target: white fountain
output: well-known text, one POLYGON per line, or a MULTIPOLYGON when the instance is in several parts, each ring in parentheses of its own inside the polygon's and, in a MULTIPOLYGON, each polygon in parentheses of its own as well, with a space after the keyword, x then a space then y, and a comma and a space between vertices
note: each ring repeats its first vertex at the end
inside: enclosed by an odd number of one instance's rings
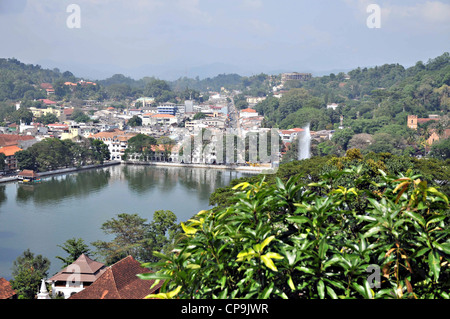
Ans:
POLYGON ((300 132, 298 150, 299 148, 298 154, 298 158, 299 160, 308 159, 310 158, 310 148, 311 142, 310 127, 310 123, 309 123, 301 129, 305 130, 301 133, 300 132))

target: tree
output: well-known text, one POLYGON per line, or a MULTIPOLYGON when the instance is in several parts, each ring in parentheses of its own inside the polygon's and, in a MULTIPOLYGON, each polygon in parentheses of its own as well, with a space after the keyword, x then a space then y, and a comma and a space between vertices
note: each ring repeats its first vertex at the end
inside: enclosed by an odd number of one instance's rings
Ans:
POLYGON ((348 144, 348 148, 350 149, 354 148, 361 149, 361 150, 365 149, 374 142, 372 135, 366 133, 362 133, 360 134, 355 134, 350 140, 348 144))
POLYGON ((6 157, 4 153, 0 153, 0 171, 1 171, 5 170, 6 166, 6 162, 5 161, 6 157))
POLYGON ((175 240, 181 231, 180 225, 176 223, 177 219, 176 215, 172 211, 166 210, 159 210, 154 212, 152 221, 149 225, 149 229, 147 235, 148 240, 146 244, 146 250, 149 254, 145 259, 150 262, 156 262, 161 259, 156 255, 152 253, 155 251, 161 253, 167 253, 173 248, 175 240))
POLYGON ((72 114, 72 120, 78 123, 86 123, 90 121, 90 117, 82 111, 76 108, 72 114))
POLYGON ((345 151, 347 150, 349 141, 350 141, 354 134, 354 132, 352 129, 344 128, 345 129, 336 130, 332 137, 332 141, 341 151, 345 151))
POLYGON ((30 111, 24 107, 22 107, 17 110, 13 112, 11 116, 11 120, 17 124, 21 124, 19 123, 22 122, 27 125, 31 123, 33 119, 33 115, 31 111, 30 111))
POLYGON ((193 118, 193 120, 198 120, 206 118, 206 114, 202 112, 199 112, 195 114, 193 118))
POLYGON ((158 211, 154 213, 153 221, 148 225, 146 219, 140 217, 136 214, 125 214, 127 213, 118 214, 116 218, 109 220, 102 225, 102 230, 109 235, 114 235, 114 239, 108 242, 100 240, 92 243, 98 250, 99 254, 105 257, 107 263, 111 264, 129 255, 142 261, 159 260, 157 255, 153 255, 153 251, 164 251, 172 242, 177 232, 176 217, 171 211, 158 211))
POLYGON ((16 153, 15 154, 17 161, 18 168, 21 170, 29 169, 30 170, 36 170, 36 162, 33 153, 28 150, 23 150, 16 153))
POLYGON ((77 260, 80 255, 85 254, 90 254, 90 250, 88 246, 84 242, 84 240, 80 238, 76 239, 77 238, 71 238, 73 239, 69 239, 62 245, 58 245, 58 247, 62 248, 69 256, 65 257, 57 256, 55 257, 63 262, 63 267, 65 267, 71 264, 77 260))
POLYGON ((450 278, 450 246, 448 242, 449 202, 446 196, 410 172, 406 175, 389 175, 383 172, 373 192, 368 192, 358 186, 372 183, 371 178, 363 173, 360 167, 354 166, 346 170, 334 170, 322 175, 318 182, 305 184, 294 177, 285 182, 278 178, 274 184, 268 184, 264 180, 254 183, 243 182, 235 185, 235 204, 224 208, 202 211, 185 223, 181 223, 184 239, 179 241, 171 253, 163 255, 164 263, 147 263, 142 265, 158 271, 139 275, 140 279, 165 280, 159 294, 149 294, 149 298, 208 299, 289 299, 378 299, 382 298, 449 299, 448 282, 450 278), (334 180, 345 175, 351 184, 347 186, 336 184, 334 180), (365 210, 354 209, 352 202, 362 200, 365 210), (369 272, 375 267, 379 271, 374 282, 369 272))
POLYGON ((46 125, 58 122, 58 117, 55 115, 51 113, 48 113, 36 119, 36 122, 38 122, 42 124, 46 125))
POLYGON ((450 159, 450 138, 448 138, 437 142, 432 145, 431 150, 429 155, 434 158, 436 158, 444 160, 450 159))
POLYGON ((28 299, 33 299, 37 292, 42 279, 47 277, 50 264, 49 259, 40 255, 35 255, 28 249, 13 262, 12 273, 13 278, 11 281, 12 288, 17 291, 19 298, 28 299))
POLYGON ((146 241, 145 237, 147 230, 146 219, 140 217, 136 214, 130 214, 122 213, 117 215, 117 218, 113 218, 105 222, 101 227, 105 234, 114 236, 113 240, 109 242, 98 240, 91 244, 97 248, 100 255, 104 256, 107 264, 112 264, 129 255, 139 259, 141 254, 142 246, 146 241))
POLYGON ((157 145, 157 140, 153 137, 143 134, 137 134, 137 135, 133 137, 128 140, 128 146, 126 150, 125 151, 124 157, 125 161, 131 154, 137 154, 146 156, 151 154, 153 152, 152 150, 152 146, 157 145))
POLYGON ((91 139, 91 144, 93 152, 93 157, 95 161, 101 164, 103 164, 105 160, 109 160, 111 155, 108 147, 103 141, 96 139, 91 139))
POLYGON ((142 126, 142 118, 136 115, 135 115, 130 119, 129 119, 127 124, 132 127, 141 126, 142 126))

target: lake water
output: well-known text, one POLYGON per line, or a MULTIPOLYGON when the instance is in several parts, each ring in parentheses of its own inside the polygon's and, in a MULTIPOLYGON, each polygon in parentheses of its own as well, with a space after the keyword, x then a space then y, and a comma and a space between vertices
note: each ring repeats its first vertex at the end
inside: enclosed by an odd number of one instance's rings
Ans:
POLYGON ((98 169, 89 170, 43 178, 40 184, 28 185, 15 182, 0 184, 0 276, 10 280, 13 261, 28 248, 36 255, 40 254, 49 259, 51 263, 49 273, 50 277, 62 268, 62 263, 56 256, 67 256, 66 252, 59 247, 67 240, 73 238, 81 238, 93 249, 91 242, 108 239, 101 229, 103 223, 121 213, 136 214, 151 221, 155 210, 170 210, 176 214, 179 222, 189 219, 201 210, 209 208, 209 196, 216 188, 229 185, 231 180, 248 174, 243 172, 197 168, 137 166, 117 165, 98 169))

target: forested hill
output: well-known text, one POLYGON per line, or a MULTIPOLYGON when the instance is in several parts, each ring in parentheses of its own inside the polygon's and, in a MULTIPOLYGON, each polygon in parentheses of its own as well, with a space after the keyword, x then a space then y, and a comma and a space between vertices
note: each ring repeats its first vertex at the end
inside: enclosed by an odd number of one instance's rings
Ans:
POLYGON ((26 99, 30 100, 44 98, 43 94, 39 86, 42 83, 49 83, 54 84, 59 81, 61 82, 70 81, 76 81, 77 79, 69 70, 62 73, 56 68, 52 70, 44 69, 39 65, 25 64, 14 58, 0 58, 0 101, 26 99))
POLYGON ((405 125, 407 114, 414 114, 420 117, 426 117, 430 114, 446 114, 450 107, 450 53, 446 53, 425 63, 419 61, 414 66, 406 68, 398 64, 387 64, 371 68, 358 68, 346 74, 342 73, 319 77, 315 77, 308 82, 289 82, 289 90, 281 99, 269 98, 255 108, 266 117, 268 126, 276 126, 282 128, 297 127, 311 121, 312 130, 320 130, 333 127, 340 122, 340 115, 344 116, 344 126, 352 126, 352 120, 379 120, 395 124, 405 125), (325 109, 334 102, 340 106, 336 111, 325 109))

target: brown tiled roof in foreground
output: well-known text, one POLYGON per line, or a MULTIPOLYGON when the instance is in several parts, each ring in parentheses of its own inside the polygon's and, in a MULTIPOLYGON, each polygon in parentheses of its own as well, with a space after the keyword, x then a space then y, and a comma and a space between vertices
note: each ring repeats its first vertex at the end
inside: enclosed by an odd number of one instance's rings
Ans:
POLYGON ((138 274, 151 272, 149 269, 141 267, 141 264, 130 255, 111 266, 107 268, 105 272, 91 285, 87 287, 83 290, 71 296, 69 299, 143 299, 148 295, 157 292, 162 285, 162 282, 150 289, 154 282, 154 280, 144 280, 137 277, 138 274))
POLYGON ((16 293, 12 288, 9 282, 5 278, 1 277, 0 278, 0 299, 9 299, 15 296, 16 294, 16 293))

